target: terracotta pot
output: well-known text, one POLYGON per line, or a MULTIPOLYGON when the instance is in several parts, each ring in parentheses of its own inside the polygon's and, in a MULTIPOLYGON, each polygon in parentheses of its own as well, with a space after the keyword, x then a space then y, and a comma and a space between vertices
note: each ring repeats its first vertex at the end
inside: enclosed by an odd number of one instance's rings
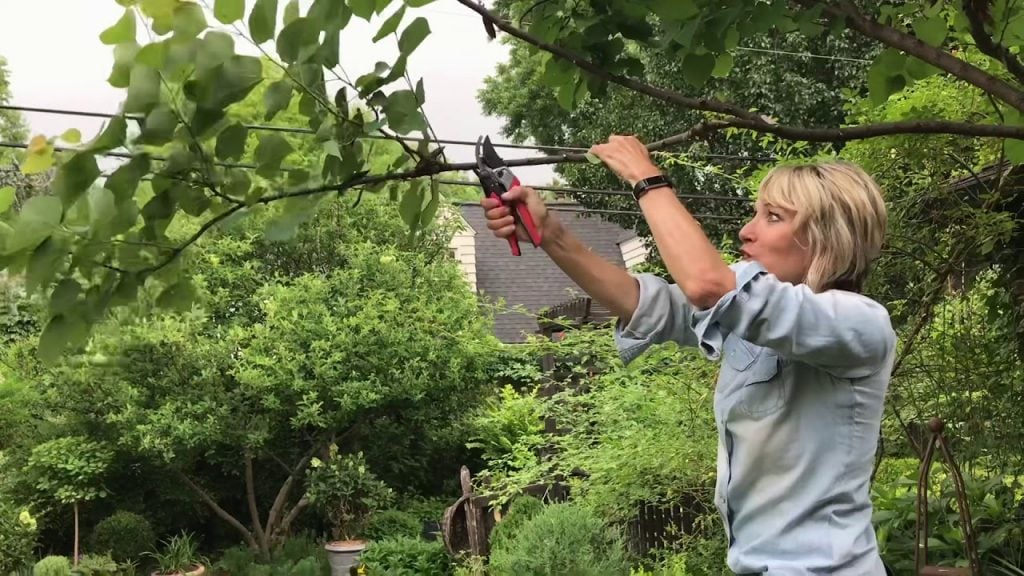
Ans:
POLYGON ((206 573, 205 566, 201 564, 195 566, 196 567, 189 571, 184 573, 180 572, 170 573, 162 573, 155 570, 150 576, 201 576, 206 573))
POLYGON ((328 560, 331 570, 331 576, 349 576, 351 568, 358 566, 360 554, 366 547, 368 543, 364 540, 329 541, 324 547, 328 554, 328 560))

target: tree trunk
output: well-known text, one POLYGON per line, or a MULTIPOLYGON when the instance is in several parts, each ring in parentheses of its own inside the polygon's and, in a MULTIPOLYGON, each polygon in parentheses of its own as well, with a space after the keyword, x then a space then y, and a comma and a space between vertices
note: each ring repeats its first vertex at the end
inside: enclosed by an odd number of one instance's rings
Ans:
POLYGON ((78 504, 76 501, 73 505, 74 511, 74 534, 73 557, 73 567, 77 569, 79 560, 79 515, 78 504))
POLYGON ((244 454, 245 466, 245 481, 247 500, 252 525, 255 533, 255 537, 259 545, 259 550, 265 560, 269 560, 270 556, 270 545, 266 534, 263 528, 256 500, 256 495, 252 454, 247 449, 244 454))

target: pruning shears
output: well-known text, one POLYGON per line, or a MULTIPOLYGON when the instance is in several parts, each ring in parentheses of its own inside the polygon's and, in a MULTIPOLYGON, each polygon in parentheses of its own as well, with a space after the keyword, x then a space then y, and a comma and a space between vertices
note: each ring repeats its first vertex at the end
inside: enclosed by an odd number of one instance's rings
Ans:
MULTIPOLYGON (((534 247, 539 247, 541 243, 541 233, 535 224, 527 206, 523 203, 518 201, 510 202, 502 199, 501 195, 515 187, 520 186, 520 181, 507 166, 505 162, 497 153, 489 137, 480 137, 476 144, 475 153, 477 166, 474 170, 482 185, 485 197, 493 198, 497 200, 501 206, 509 206, 512 215, 517 225, 522 225, 534 247)), ((508 239, 513 256, 521 256, 518 238, 514 232, 508 239)))

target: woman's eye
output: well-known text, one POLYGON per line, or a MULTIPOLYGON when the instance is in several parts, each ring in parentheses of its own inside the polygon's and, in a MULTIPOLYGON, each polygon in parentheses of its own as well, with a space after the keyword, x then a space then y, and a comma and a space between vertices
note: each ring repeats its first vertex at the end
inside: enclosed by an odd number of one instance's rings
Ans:
POLYGON ((777 213, 773 212, 769 212, 768 215, 768 220, 774 222, 779 221, 781 220, 781 216, 777 213))

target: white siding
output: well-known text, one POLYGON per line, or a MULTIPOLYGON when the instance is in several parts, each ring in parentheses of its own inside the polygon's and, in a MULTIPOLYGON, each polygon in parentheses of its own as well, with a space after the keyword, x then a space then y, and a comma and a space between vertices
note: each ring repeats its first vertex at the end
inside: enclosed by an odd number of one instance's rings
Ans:
POLYGON ((464 277, 470 285, 473 292, 477 292, 476 258, 475 243, 475 232, 469 224, 455 210, 446 210, 441 213, 441 218, 455 218, 459 222, 461 230, 453 235, 449 246, 454 256, 459 263, 464 277))
POLYGON ((619 244, 625 265, 627 269, 631 269, 640 264, 646 261, 649 251, 642 241, 639 237, 634 237, 619 244))

